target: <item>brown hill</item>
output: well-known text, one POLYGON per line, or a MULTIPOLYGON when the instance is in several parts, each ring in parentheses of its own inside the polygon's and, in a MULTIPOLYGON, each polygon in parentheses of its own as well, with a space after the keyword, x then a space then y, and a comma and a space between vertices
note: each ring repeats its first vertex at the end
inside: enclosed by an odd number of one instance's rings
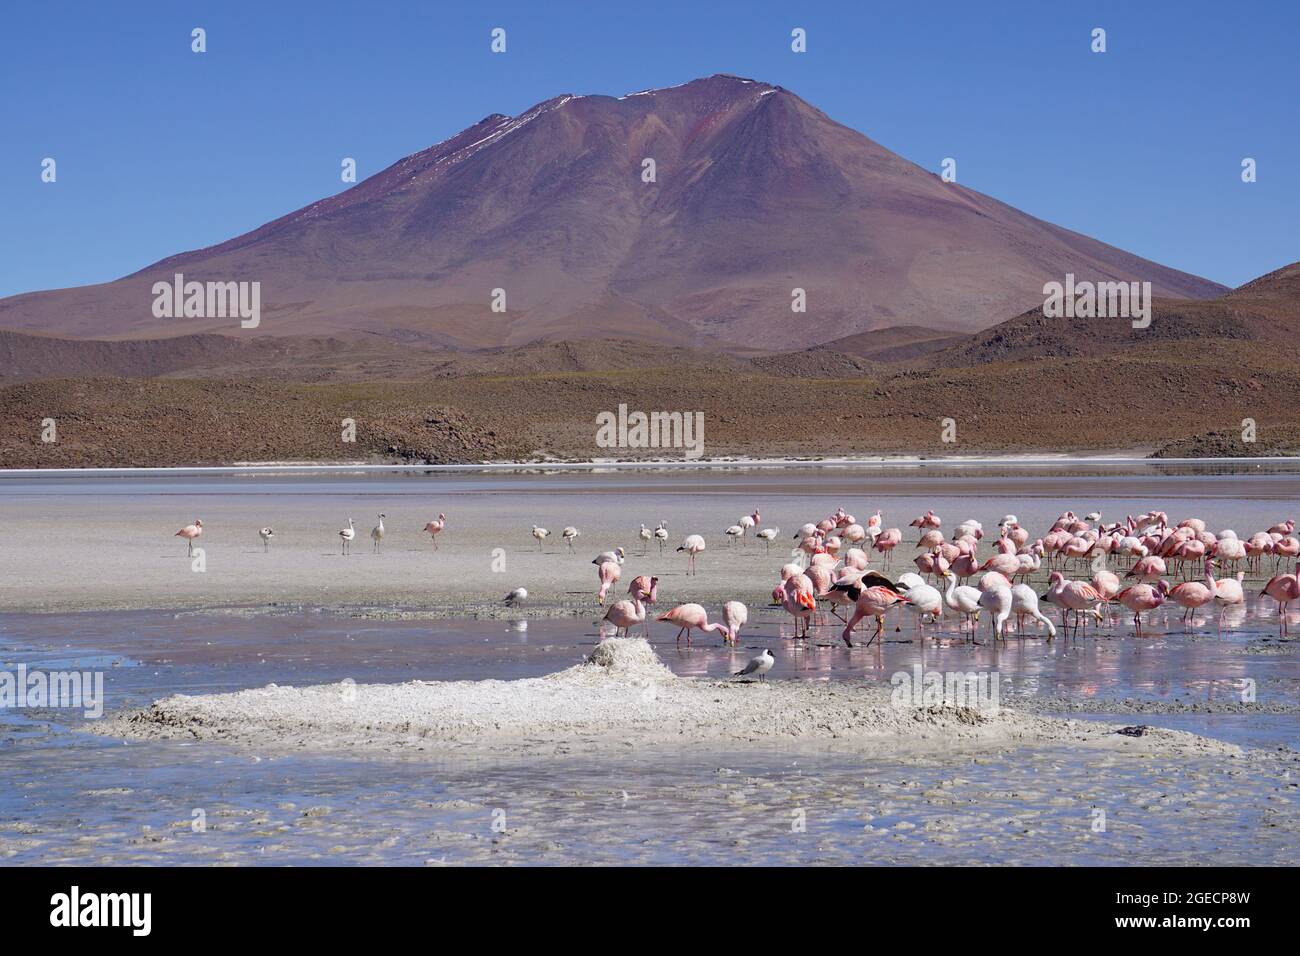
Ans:
POLYGON ((969 336, 921 326, 897 326, 857 333, 814 348, 846 353, 882 363, 904 362, 966 342, 969 336))
POLYGON ((1044 317, 1042 305, 930 355, 915 364, 930 368, 979 365, 994 362, 1012 362, 1108 356, 1140 349, 1168 347, 1174 343, 1193 340, 1201 347, 1209 339, 1254 343, 1292 353, 1300 348, 1300 262, 1268 274, 1216 298, 1202 301, 1154 299, 1149 327, 1135 330, 1130 319, 1044 317))
POLYGON ((377 336, 430 349, 518 346, 541 340, 615 338, 710 349, 790 351, 881 327, 916 324, 949 331, 979 329, 1039 302, 1043 283, 1070 272, 1095 279, 1145 279, 1164 296, 1202 298, 1223 291, 1217 284, 1167 268, 1042 221, 957 184, 948 183, 834 121, 785 89, 731 76, 713 76, 676 87, 620 97, 565 95, 543 102, 517 117, 494 115, 342 192, 221 244, 172 256, 114 283, 0 299, 0 327, 96 338, 151 338, 202 333, 331 337, 377 336), (151 286, 180 272, 189 280, 261 282, 263 315, 258 333, 241 332, 235 319, 155 319, 151 286), (807 290, 808 313, 791 315, 794 287, 807 290), (496 288, 505 289, 507 312, 491 312, 489 298, 496 288), (642 160, 656 160, 656 182, 642 182, 642 160))

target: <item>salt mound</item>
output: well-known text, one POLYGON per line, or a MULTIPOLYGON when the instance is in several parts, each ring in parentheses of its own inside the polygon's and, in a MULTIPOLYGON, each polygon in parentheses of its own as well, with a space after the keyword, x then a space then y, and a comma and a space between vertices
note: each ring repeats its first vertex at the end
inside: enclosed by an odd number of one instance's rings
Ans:
POLYGON ((633 685, 642 687, 680 680, 659 658, 649 643, 644 638, 610 638, 599 643, 583 663, 541 678, 545 681, 554 681, 583 686, 612 683, 633 685))

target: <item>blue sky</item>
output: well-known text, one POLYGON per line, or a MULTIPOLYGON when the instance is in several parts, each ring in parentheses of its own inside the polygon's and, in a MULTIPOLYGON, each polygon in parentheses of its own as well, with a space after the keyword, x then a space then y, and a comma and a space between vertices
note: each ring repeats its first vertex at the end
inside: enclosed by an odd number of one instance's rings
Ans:
POLYGON ((360 179, 495 112, 514 114, 559 93, 624 93, 725 71, 784 85, 834 118, 929 169, 954 156, 960 182, 1033 214, 1166 264, 1233 286, 1299 258, 1300 179, 1289 165, 1300 153, 1295 42, 1300 33, 1300 2, 1122 2, 844 3, 711 2, 575 3, 302 2, 54 1, 0 7, 0 295, 111 280, 175 252, 219 242, 342 188, 340 159, 356 157, 360 179), (1248 156, 1258 160, 1258 183, 1242 184, 1239 163, 1248 156), (489 31, 507 29, 508 53, 490 54, 489 31), (790 52, 790 29, 808 30, 808 53, 790 52), (207 29, 208 53, 191 53, 190 30, 207 29), (1107 30, 1107 53, 1089 51, 1092 28, 1107 30), (56 158, 58 182, 40 182, 41 160, 56 158))

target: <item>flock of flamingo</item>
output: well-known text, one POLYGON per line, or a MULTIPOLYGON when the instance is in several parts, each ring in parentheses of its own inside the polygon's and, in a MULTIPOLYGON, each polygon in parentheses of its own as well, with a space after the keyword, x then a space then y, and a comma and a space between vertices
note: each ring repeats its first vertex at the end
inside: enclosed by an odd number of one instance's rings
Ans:
MULTIPOLYGON (((964 520, 945 538, 940 517, 930 510, 908 524, 917 531, 915 570, 889 575, 904 534, 900 528, 883 526, 880 510, 862 524, 842 508, 819 522, 804 524, 794 535, 793 560, 781 566, 771 601, 793 617, 795 639, 807 639, 812 618, 823 607, 845 624, 840 637, 851 648, 854 629, 867 617, 877 622, 868 646, 883 633, 887 614, 895 608, 911 608, 919 631, 951 612, 975 642, 983 614, 995 640, 1006 640, 1011 616, 1016 616, 1016 634, 1023 635, 1026 618, 1038 623, 1051 641, 1058 629, 1040 606, 1045 602, 1060 609, 1062 627, 1078 630, 1109 623, 1115 604, 1131 612, 1138 637, 1143 633, 1142 617, 1170 601, 1184 609, 1183 623, 1195 627, 1195 610, 1213 604, 1222 609, 1246 602, 1243 582, 1247 571, 1262 573, 1267 562, 1278 572, 1283 561, 1300 557, 1300 543, 1291 518, 1243 539, 1234 530, 1209 531, 1204 520, 1192 517, 1171 525, 1166 512, 1154 511, 1106 525, 1097 511, 1078 518, 1071 510, 1060 515, 1044 536, 1033 539, 1013 513, 998 521, 990 556, 980 559, 986 532, 978 520, 964 520), (1030 577, 1044 568, 1049 572, 1046 591, 1041 594, 1029 584, 1030 577), (871 551, 877 554, 882 567, 871 569, 871 551)), ((691 644, 693 632, 720 632, 726 644, 735 645, 748 619, 748 606, 734 599, 721 605, 721 620, 711 622, 703 605, 682 603, 655 618, 678 626, 677 640, 691 644)), ((647 628, 648 608, 658 602, 658 577, 638 574, 627 588, 628 597, 609 606, 602 621, 627 635, 637 624, 647 628)), ((1277 602, 1280 631, 1287 633, 1287 608, 1300 598, 1300 562, 1293 573, 1275 573, 1258 594, 1277 602)), ((601 606, 620 579, 627 555, 622 547, 595 556, 601 606)), ((759 527, 761 515, 757 509, 723 531, 730 545, 745 544, 750 531, 770 549, 781 530, 759 527)), ((698 558, 707 548, 702 534, 688 534, 676 550, 687 555, 687 576, 699 574, 698 558)), ((654 540, 662 553, 669 537, 666 521, 651 529, 642 523, 638 535, 644 555, 654 540)), ((186 540, 191 554, 204 526, 199 519, 175 533, 186 540)), ((357 532, 352 518, 338 533, 345 556, 357 532)), ((380 551, 385 534, 383 512, 370 534, 373 550, 380 551)), ((444 513, 423 527, 434 542, 447 525, 444 513)), ((525 603, 529 592, 520 586, 504 597, 509 606, 525 603)), ((569 525, 559 535, 571 552, 581 531, 569 525)), ((540 548, 552 532, 535 524, 530 532, 540 548)), ((274 529, 258 530, 268 551, 274 529)))
MULTIPOLYGON (((960 522, 946 539, 940 518, 931 510, 908 523, 917 530, 915 569, 891 577, 887 572, 904 537, 901 528, 884 528, 879 510, 862 525, 842 508, 820 522, 804 524, 795 535, 797 560, 782 565, 771 599, 793 618, 795 639, 808 638, 810 621, 823 605, 845 625, 840 637, 850 648, 857 623, 871 617, 877 624, 868 646, 883 633, 888 612, 899 606, 913 610, 918 630, 952 612, 975 642, 980 615, 985 613, 994 640, 1006 640, 1011 615, 1016 615, 1016 633, 1022 635, 1027 617, 1040 624, 1051 641, 1058 627, 1041 609, 1042 602, 1060 608, 1062 626, 1086 633, 1089 622, 1109 624, 1114 604, 1131 611, 1138 636, 1142 634, 1142 617, 1170 601, 1184 609, 1183 622, 1194 628, 1196 609, 1213 604, 1222 610, 1245 602, 1244 580, 1247 570, 1259 572, 1270 559, 1276 572, 1283 560, 1300 557, 1293 519, 1242 539, 1234 530, 1209 531, 1204 520, 1190 517, 1173 526, 1165 512, 1155 511, 1106 525, 1097 511, 1080 518, 1070 510, 1060 515, 1046 534, 1033 540, 1013 513, 999 520, 992 554, 982 561, 979 553, 986 531, 973 519, 960 522), (1046 592, 1041 595, 1027 582, 1045 566, 1049 573, 1046 592), (1188 578, 1198 567, 1202 577, 1171 583, 1165 576, 1188 578), (870 551, 878 553, 883 568, 870 568, 870 551), (1072 579, 1069 575, 1091 571, 1089 579, 1072 579)), ((724 603, 721 622, 710 622, 703 605, 681 604, 656 619, 679 626, 677 638, 690 644, 692 631, 718 631, 733 645, 749 615, 742 601, 724 603)), ((641 575, 632 580, 627 598, 610 607, 602 620, 624 633, 647 622, 647 606, 657 602, 658 577, 641 575)), ((1280 630, 1287 633, 1287 606, 1300 599, 1300 559, 1293 573, 1275 573, 1259 593, 1277 602, 1280 630)), ((600 604, 620 577, 625 555, 622 548, 597 556, 600 604)), ((677 550, 687 554, 687 575, 698 574, 697 558, 706 548, 703 536, 692 533, 677 550)), ((731 544, 759 525, 762 516, 757 509, 723 531, 731 544)), ((774 526, 754 533, 769 547, 780 531, 774 526)), ((640 537, 648 543, 650 533, 643 523, 640 537)), ((665 523, 653 535, 666 539, 665 523)))

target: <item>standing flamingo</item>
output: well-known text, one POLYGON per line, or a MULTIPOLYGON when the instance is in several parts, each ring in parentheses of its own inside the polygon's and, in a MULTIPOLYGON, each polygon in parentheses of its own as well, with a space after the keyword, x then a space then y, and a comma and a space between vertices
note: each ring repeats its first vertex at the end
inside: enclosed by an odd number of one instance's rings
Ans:
POLYGON ((428 522, 422 530, 430 534, 434 550, 438 550, 437 535, 444 530, 446 523, 445 514, 440 513, 436 520, 428 522))
POLYGON ((733 646, 737 643, 741 628, 747 623, 748 613, 746 605, 742 601, 727 601, 723 606, 723 619, 727 627, 730 642, 733 646))
POLYGON ((709 622, 704 608, 700 604, 688 603, 677 606, 656 619, 669 622, 680 627, 677 637, 678 644, 685 633, 688 648, 691 644, 691 632, 696 629, 702 632, 721 631, 724 635, 728 633, 727 626, 720 622, 709 622))
POLYGON ((1260 593, 1261 597, 1266 595, 1277 602, 1280 628, 1282 635, 1288 633, 1287 609, 1292 601, 1300 600, 1300 561, 1296 562, 1295 573, 1277 575, 1270 579, 1260 593))
POLYGON ((372 549, 375 553, 379 553, 385 532, 383 521, 386 515, 381 512, 378 516, 378 523, 372 530, 370 534, 372 541, 372 549))
POLYGON ((665 542, 667 541, 668 533, 666 522, 661 520, 658 526, 653 533, 656 540, 658 541, 660 553, 662 554, 665 542))
POLYGON ((1140 637, 1142 633, 1141 613, 1156 610, 1166 601, 1167 582, 1160 580, 1156 584, 1142 583, 1133 585, 1119 592, 1114 600, 1133 612, 1136 636, 1140 637))
POLYGON ((531 536, 537 540, 539 547, 539 551, 543 550, 543 541, 550 533, 548 529, 534 525, 531 532, 531 536))
POLYGON ((798 573, 789 577, 774 589, 772 595, 774 600, 782 606, 794 619, 794 639, 808 638, 809 621, 816 608, 816 591, 812 581, 805 573, 798 573))
POLYGON ((199 537, 202 533, 203 529, 201 520, 196 518, 193 524, 186 526, 175 533, 175 536, 184 537, 187 541, 187 555, 192 557, 193 553, 193 541, 199 537))
POLYGON ((646 620, 646 606, 638 599, 634 598, 630 600, 621 600, 613 604, 607 611, 602 620, 614 625, 616 637, 620 628, 624 633, 624 637, 629 636, 630 627, 636 624, 643 624, 646 620))
POLYGON ((697 534, 687 535, 680 547, 676 550, 680 552, 684 551, 688 553, 687 575, 696 574, 696 556, 707 548, 704 538, 697 534))
POLYGON ((621 578, 621 566, 615 561, 602 562, 598 567, 598 578, 600 582, 598 593, 599 604, 603 605, 608 589, 621 578))
POLYGON ((745 544, 745 535, 749 529, 756 527, 761 519, 759 509, 756 507, 752 514, 743 516, 739 519, 737 523, 741 529, 741 536, 742 544, 745 544))
POLYGON ((342 553, 346 556, 349 552, 349 547, 355 536, 355 529, 353 519, 349 516, 348 523, 348 527, 339 531, 338 534, 342 542, 342 553))
POLYGON ((881 532, 876 538, 873 547, 884 556, 886 565, 892 562, 892 551, 902 540, 901 530, 897 528, 890 528, 881 532))
POLYGON ((1183 617, 1184 623, 1194 624, 1194 614, 1197 609, 1211 603, 1214 599, 1216 590, 1211 568, 1211 562, 1205 561, 1204 566, 1205 579, 1203 582, 1191 581, 1182 582, 1174 586, 1169 593, 1170 597, 1185 610, 1183 617))
POLYGON ((883 632, 885 616, 890 609, 898 605, 908 603, 908 597, 883 586, 876 585, 862 589, 856 599, 855 609, 841 636, 847 646, 852 647, 851 634, 858 621, 867 616, 875 617, 878 627, 867 643, 868 648, 883 632))

